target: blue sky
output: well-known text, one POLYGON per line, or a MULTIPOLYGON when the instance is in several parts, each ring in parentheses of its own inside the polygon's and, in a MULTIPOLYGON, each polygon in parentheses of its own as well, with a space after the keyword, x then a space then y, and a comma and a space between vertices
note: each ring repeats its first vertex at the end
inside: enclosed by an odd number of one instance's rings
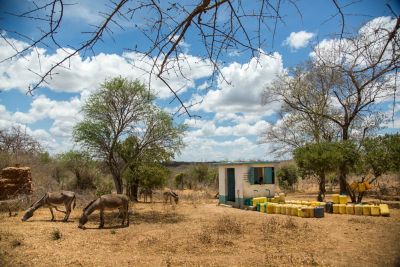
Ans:
MULTIPOLYGON (((234 51, 223 56, 222 72, 228 79, 230 83, 218 82, 205 89, 212 70, 208 64, 198 59, 204 53, 193 30, 189 31, 184 43, 190 68, 184 70, 189 82, 179 77, 170 77, 173 85, 184 88, 180 92, 180 97, 185 101, 202 100, 201 104, 191 107, 191 114, 201 117, 196 119, 185 116, 175 117, 176 122, 186 122, 190 127, 184 139, 187 145, 180 155, 176 155, 176 160, 197 161, 226 160, 271 160, 275 157, 268 152, 269 144, 260 144, 258 140, 266 128, 277 123, 277 114, 279 104, 265 106, 261 104, 261 94, 266 84, 272 81, 277 74, 308 59, 312 46, 323 40, 333 38, 341 29, 339 16, 331 17, 337 13, 333 1, 323 0, 305 0, 296 2, 302 16, 297 13, 296 8, 287 1, 283 1, 281 12, 283 22, 278 23, 274 41, 271 33, 261 49, 268 53, 260 57, 257 65, 248 53, 238 53, 234 51)), ((139 18, 124 24, 125 32, 114 26, 112 38, 107 36, 94 47, 95 54, 80 55, 72 60, 70 70, 62 69, 56 77, 47 85, 38 89, 32 97, 25 94, 28 85, 34 83, 38 78, 27 69, 41 72, 35 51, 30 51, 25 58, 16 58, 0 63, 0 128, 4 129, 14 125, 22 125, 52 153, 58 153, 75 147, 71 139, 71 130, 74 124, 81 119, 80 108, 89 94, 95 90, 104 79, 119 75, 134 79, 145 79, 146 75, 130 65, 137 62, 138 55, 125 50, 134 46, 145 47, 149 44, 135 28, 134 23, 141 24, 143 18, 139 18)), ((106 1, 78 1, 76 5, 66 6, 61 31, 56 35, 62 46, 77 45, 86 36, 80 33, 89 29, 86 25, 98 23, 102 20, 98 12, 106 9, 106 1)), ((39 33, 37 27, 39 22, 25 21, 7 14, 18 13, 29 8, 31 1, 23 0, 12 1, 0 0, 0 30, 7 40, 17 47, 23 47, 27 41, 13 32, 23 33, 31 38, 37 37, 39 33)), ((400 8, 398 1, 386 1, 364 0, 343 8, 346 15, 346 32, 355 33, 367 22, 379 17, 392 16, 386 2, 399 14, 400 8)), ((154 81, 152 86, 158 93, 157 103, 168 111, 174 112, 178 106, 177 101, 170 103, 171 96, 167 88, 158 81, 154 81)), ((63 52, 39 44, 43 69, 61 56, 63 52)), ((395 120, 386 125, 388 132, 398 132, 400 125, 399 103, 395 103, 395 120)), ((0 61, 14 52, 3 38, 0 42, 0 61)), ((387 111, 392 103, 382 103, 382 110, 387 111)), ((245 21, 251 29, 257 26, 250 21, 245 21)), ((340 6, 345 6, 350 1, 339 1, 340 6)))

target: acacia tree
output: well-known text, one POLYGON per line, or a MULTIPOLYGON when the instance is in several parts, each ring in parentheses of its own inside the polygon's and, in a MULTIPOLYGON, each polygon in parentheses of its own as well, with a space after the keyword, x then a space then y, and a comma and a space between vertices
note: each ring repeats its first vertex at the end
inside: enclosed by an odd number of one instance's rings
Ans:
POLYGON ((127 182, 127 194, 134 200, 138 200, 138 190, 139 186, 160 186, 163 182, 162 178, 166 175, 166 170, 163 164, 171 160, 175 154, 179 152, 183 145, 182 137, 186 127, 185 125, 175 125, 171 117, 166 113, 156 107, 152 106, 148 110, 143 118, 139 127, 127 137, 124 141, 119 143, 117 149, 118 153, 125 165, 125 175, 127 182), (150 177, 155 174, 157 177, 150 177))
POLYGON ((309 144, 295 149, 293 154, 296 162, 301 172, 305 175, 314 175, 318 178, 319 186, 318 201, 324 201, 326 191, 325 186, 326 174, 334 170, 337 160, 339 156, 332 143, 326 142, 321 143, 309 144))
MULTIPOLYGON (((345 141, 359 137, 363 137, 383 121, 376 104, 396 92, 397 73, 400 63, 400 35, 399 31, 400 25, 400 17, 389 21, 383 20, 373 21, 362 27, 356 36, 322 42, 314 48, 312 62, 305 68, 297 68, 295 72, 281 76, 275 83, 267 87, 266 92, 270 101, 275 100, 283 101, 283 107, 289 107, 288 112, 302 115, 310 125, 315 125, 315 117, 320 121, 327 121, 340 130, 340 140, 345 141)), ((347 174, 345 165, 340 165, 340 193, 347 193, 347 174)))
POLYGON ((392 135, 388 135, 371 138, 367 138, 363 141, 360 149, 361 159, 358 165, 359 171, 361 174, 361 179, 348 187, 351 199, 359 203, 361 203, 366 191, 365 185, 361 185, 363 189, 361 191, 359 185, 363 183, 371 184, 378 180, 383 175, 391 171, 396 172, 400 171, 400 134, 396 134, 392 135))
POLYGON ((358 161, 359 155, 355 144, 351 142, 323 142, 319 143, 313 143, 294 149, 294 158, 302 173, 306 175, 314 175, 318 177, 319 186, 318 201, 324 201, 326 189, 325 188, 326 177, 327 173, 337 171, 338 169, 338 164, 343 164, 348 168, 347 171, 353 169, 358 161))
POLYGON ((104 82, 99 90, 90 95, 83 107, 83 111, 84 119, 75 126, 73 134, 75 141, 79 143, 84 148, 96 158, 104 160, 113 178, 117 193, 123 193, 122 171, 124 163, 119 156, 117 152, 118 143, 122 141, 126 136, 136 131, 147 112, 154 98, 146 89, 145 86, 137 81, 130 81, 120 77, 104 82))

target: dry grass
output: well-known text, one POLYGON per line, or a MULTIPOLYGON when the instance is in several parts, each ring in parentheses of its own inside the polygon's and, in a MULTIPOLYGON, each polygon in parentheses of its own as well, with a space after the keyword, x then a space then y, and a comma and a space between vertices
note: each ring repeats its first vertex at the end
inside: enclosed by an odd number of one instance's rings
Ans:
POLYGON ((19 217, 9 217, 7 213, 0 213, 0 266, 188 266, 310 266, 314 265, 331 266, 396 266, 400 248, 400 210, 391 210, 391 217, 360 217, 328 214, 324 219, 305 219, 281 215, 267 214, 221 207, 214 204, 196 204, 195 208, 190 201, 184 201, 177 206, 165 205, 161 203, 146 204, 142 203, 132 205, 131 226, 120 228, 120 220, 117 212, 106 212, 105 229, 97 229, 99 218, 97 212, 90 217, 87 230, 77 229, 77 221, 82 211, 74 210, 68 223, 61 222, 63 214, 57 213, 57 222, 51 222, 48 209, 39 209, 28 222, 21 222, 19 217), (60 237, 56 242, 50 239, 55 229, 59 229, 60 237))

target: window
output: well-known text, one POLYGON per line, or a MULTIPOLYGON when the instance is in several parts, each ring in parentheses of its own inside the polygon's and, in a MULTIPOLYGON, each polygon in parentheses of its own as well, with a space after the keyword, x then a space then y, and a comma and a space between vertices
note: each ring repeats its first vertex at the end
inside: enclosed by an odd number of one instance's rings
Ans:
POLYGON ((248 180, 250 184, 274 184, 275 182, 274 171, 274 167, 263 167, 265 168, 259 167, 250 167, 248 173, 248 180))

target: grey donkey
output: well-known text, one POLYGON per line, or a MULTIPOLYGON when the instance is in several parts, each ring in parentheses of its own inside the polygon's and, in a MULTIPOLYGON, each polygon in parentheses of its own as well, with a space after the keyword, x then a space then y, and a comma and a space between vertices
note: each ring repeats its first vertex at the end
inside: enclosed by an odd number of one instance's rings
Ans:
POLYGON ((45 207, 49 208, 52 216, 51 221, 54 221, 54 216, 53 209, 54 207, 57 211, 65 213, 64 222, 68 221, 69 215, 70 217, 71 210, 75 208, 76 204, 76 197, 74 192, 68 191, 63 191, 59 192, 49 192, 45 193, 43 197, 37 201, 32 204, 27 210, 21 219, 23 221, 27 221, 31 217, 32 217, 34 213, 38 208, 45 207), (65 211, 60 210, 56 207, 61 205, 64 205, 65 211))
POLYGON ((118 210, 123 214, 122 227, 126 219, 127 223, 126 227, 129 226, 129 199, 126 195, 120 194, 109 194, 107 195, 103 195, 96 199, 92 201, 83 209, 83 213, 79 221, 79 228, 84 229, 84 225, 88 222, 88 216, 94 212, 94 211, 99 210, 100 212, 100 223, 99 228, 104 228, 104 210, 120 209, 118 210))

